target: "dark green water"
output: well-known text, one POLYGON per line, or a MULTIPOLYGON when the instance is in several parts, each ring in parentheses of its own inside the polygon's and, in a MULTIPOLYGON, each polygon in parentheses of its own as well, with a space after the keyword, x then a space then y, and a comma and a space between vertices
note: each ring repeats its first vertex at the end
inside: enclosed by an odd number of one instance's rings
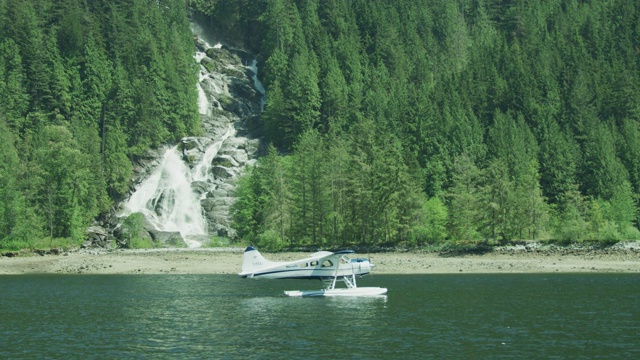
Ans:
POLYGON ((312 289, 319 287, 320 281, 278 281, 242 279, 232 275, 60 275, 0 276, 0 359, 47 358, 118 359, 317 358, 399 359, 414 358, 605 358, 640 359, 640 276, 633 274, 536 274, 528 275, 375 275, 360 280, 359 286, 382 286, 390 288, 387 298, 287 298, 282 295, 283 290, 312 289))

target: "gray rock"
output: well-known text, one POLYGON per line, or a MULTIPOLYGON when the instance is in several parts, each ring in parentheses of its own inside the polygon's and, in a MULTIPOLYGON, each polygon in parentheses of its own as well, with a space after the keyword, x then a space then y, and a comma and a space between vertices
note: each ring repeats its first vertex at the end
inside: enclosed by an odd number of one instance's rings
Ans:
POLYGON ((234 158, 229 155, 223 154, 213 159, 212 164, 213 165, 217 165, 229 168, 234 167, 239 167, 240 165, 234 158))
POLYGON ((243 165, 244 164, 249 160, 248 157, 246 150, 242 149, 235 149, 230 155, 239 165, 243 165))
MULTIPOLYGON (((227 236, 234 237, 236 232, 231 228, 230 208, 235 199, 233 195, 238 178, 247 165, 254 165, 259 152, 264 148, 256 137, 260 132, 260 101, 261 95, 255 88, 252 77, 254 73, 245 66, 251 63, 255 56, 245 51, 226 46, 204 49, 205 43, 196 37, 194 42, 199 49, 206 52, 207 57, 202 58, 200 68, 201 74, 199 83, 209 104, 207 111, 200 114, 205 134, 202 138, 193 136, 183 138, 178 145, 183 160, 191 169, 200 162, 208 146, 222 137, 233 123, 236 134, 226 139, 212 163, 211 173, 213 176, 205 181, 193 181, 190 188, 196 193, 208 197, 200 202, 207 220, 209 235, 227 236)), ((157 231, 146 219, 141 229, 124 229, 119 225, 124 219, 118 219, 107 227, 114 230, 95 231, 92 237, 101 244, 109 241, 110 232, 117 236, 121 244, 133 236, 144 239, 151 239, 166 246, 182 246, 186 243, 179 233, 157 231), (140 232, 135 234, 126 233, 132 231, 140 232)), ((159 165, 166 148, 160 148, 134 159, 134 184, 140 184, 159 165)))
POLYGON ((157 246, 164 247, 187 247, 186 243, 180 232, 161 231, 157 230, 151 230, 149 232, 153 241, 157 246))
POLYGON ((191 189, 196 193, 200 195, 204 194, 208 192, 210 187, 208 183, 204 181, 193 181, 191 184, 191 189))
POLYGON ((206 213, 208 214, 214 212, 216 208, 215 198, 208 198, 201 200, 201 206, 206 213))
POLYGON ((200 61, 200 64, 209 72, 213 72, 218 70, 218 63, 217 63, 210 58, 206 57, 200 61))
POLYGON ((202 147, 202 143, 201 145, 199 138, 195 137, 185 137, 183 138, 182 138, 180 143, 180 147, 183 152, 183 153, 195 149, 201 151, 202 147))
POLYGON ((108 234, 106 229, 101 226, 92 226, 87 229, 87 234, 88 232, 89 236, 94 235, 102 237, 106 237, 107 235, 108 234))
POLYGON ((228 179, 233 177, 234 175, 233 171, 229 168, 222 166, 217 165, 212 167, 212 172, 216 178, 228 179))
POLYGON ((213 191, 212 194, 213 197, 227 197, 229 194, 226 190, 222 189, 217 189, 213 191))
POLYGON ((231 184, 227 183, 223 183, 219 185, 218 185, 217 189, 222 189, 228 192, 232 192, 235 188, 236 187, 231 184))

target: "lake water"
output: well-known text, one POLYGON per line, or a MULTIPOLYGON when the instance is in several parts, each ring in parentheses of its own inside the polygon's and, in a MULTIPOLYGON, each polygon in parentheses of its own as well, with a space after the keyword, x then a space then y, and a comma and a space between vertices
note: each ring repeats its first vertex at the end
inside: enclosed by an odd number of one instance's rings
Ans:
POLYGON ((640 275, 634 274, 374 275, 359 280, 359 286, 380 286, 389 288, 389 295, 381 298, 290 298, 283 296, 282 290, 317 289, 320 281, 242 279, 233 275, 39 275, 0 276, 0 359, 69 359, 127 359, 312 358, 392 359, 423 358, 604 358, 640 359, 640 275))

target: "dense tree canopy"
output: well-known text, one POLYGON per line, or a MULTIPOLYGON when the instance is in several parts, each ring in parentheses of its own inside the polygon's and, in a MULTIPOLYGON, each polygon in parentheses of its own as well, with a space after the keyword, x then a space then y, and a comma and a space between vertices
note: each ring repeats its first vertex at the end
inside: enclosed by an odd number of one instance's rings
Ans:
POLYGON ((608 241, 639 237, 640 161, 640 4, 633 0, 592 1, 462 0, 187 0, 0 0, 0 247, 11 247, 37 239, 65 238, 80 241, 87 226, 129 191, 133 159, 151 148, 201 131, 197 112, 196 69, 187 11, 199 12, 221 35, 258 53, 260 73, 267 90, 267 104, 261 118, 266 140, 273 145, 268 155, 239 183, 233 212, 239 237, 265 247, 302 246, 338 246, 352 243, 420 245, 445 241, 539 239, 608 241))
MULTIPOLYGON (((597 1, 560 0, 552 1, 437 0, 367 1, 274 0, 253 2, 254 12, 240 14, 236 27, 249 23, 261 31, 227 33, 259 51, 268 99, 263 119, 268 139, 282 155, 263 162, 249 175, 268 184, 277 167, 281 192, 274 198, 269 186, 240 189, 241 193, 264 199, 264 203, 237 203, 237 214, 247 214, 250 205, 254 214, 270 213, 274 200, 286 204, 278 214, 283 220, 277 223, 255 217, 250 234, 239 228, 241 236, 262 244, 338 245, 346 243, 420 243, 446 240, 485 240, 506 241, 518 239, 607 240, 638 238, 639 171, 640 77, 640 5, 633 0, 597 1)), ((218 20, 234 1, 225 0, 192 2, 218 20)))
POLYGON ((175 141, 184 135, 198 133, 200 126, 197 112, 196 71, 186 6, 184 0, 87 1, 83 0, 0 0, 0 205, 0 248, 32 246, 36 240, 64 238, 77 242, 83 241, 88 225, 129 191, 132 172, 131 160, 153 147, 175 141))

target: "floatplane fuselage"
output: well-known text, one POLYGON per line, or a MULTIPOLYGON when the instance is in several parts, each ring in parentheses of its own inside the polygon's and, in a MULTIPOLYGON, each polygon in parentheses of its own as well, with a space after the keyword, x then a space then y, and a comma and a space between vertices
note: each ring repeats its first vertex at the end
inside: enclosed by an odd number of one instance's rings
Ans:
POLYGON ((387 288, 371 287, 357 287, 355 278, 369 274, 374 266, 367 258, 349 258, 347 254, 353 254, 353 250, 345 250, 336 252, 320 251, 312 254, 306 258, 289 262, 274 262, 266 259, 252 246, 247 247, 243 256, 242 271, 239 275, 245 278, 284 279, 318 279, 324 281, 324 289, 307 291, 284 291, 287 296, 368 296, 383 295, 387 293, 387 288), (346 288, 336 288, 336 283, 339 280, 346 284, 346 288))

